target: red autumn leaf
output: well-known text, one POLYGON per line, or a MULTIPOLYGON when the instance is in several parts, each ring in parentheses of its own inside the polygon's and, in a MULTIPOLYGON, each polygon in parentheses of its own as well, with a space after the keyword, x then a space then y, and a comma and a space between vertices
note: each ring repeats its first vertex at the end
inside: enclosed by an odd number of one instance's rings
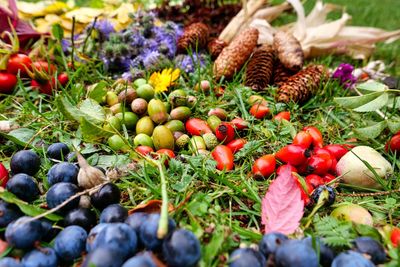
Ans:
POLYGON ((262 224, 265 225, 265 233, 276 232, 280 232, 286 234, 291 234, 299 227, 301 218, 303 217, 304 209, 304 203, 301 199, 301 192, 295 181, 291 173, 291 167, 288 165, 283 168, 281 174, 271 183, 267 192, 262 202, 262 224))
MULTIPOLYGON (((23 21, 18 18, 18 11, 17 6, 15 0, 8 0, 8 7, 0 7, 0 34, 6 31, 11 32, 12 30, 9 23, 10 21, 12 26, 15 30, 19 39, 21 47, 25 46, 29 42, 35 41, 40 38, 41 34, 37 32, 30 26, 28 22, 23 21)), ((5 37, 5 41, 9 41, 6 35, 5 37)))

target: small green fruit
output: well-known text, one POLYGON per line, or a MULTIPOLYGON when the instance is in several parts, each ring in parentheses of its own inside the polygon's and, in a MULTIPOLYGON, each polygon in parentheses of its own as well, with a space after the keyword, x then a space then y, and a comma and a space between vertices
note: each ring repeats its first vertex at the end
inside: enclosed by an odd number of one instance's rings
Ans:
POLYGON ((210 127, 215 134, 217 128, 221 123, 222 122, 220 118, 215 115, 210 115, 212 116, 208 117, 207 122, 210 127))
POLYGON ((168 118, 168 116, 165 105, 164 104, 161 100, 157 99, 151 99, 149 103, 148 102, 148 106, 147 110, 150 117, 155 123, 160 124, 164 123, 168 118))
POLYGON ((108 93, 107 91, 106 97, 106 101, 107 105, 112 106, 118 103, 118 97, 115 92, 109 91, 108 93))
POLYGON ((146 101, 150 101, 154 96, 155 92, 153 87, 151 85, 147 84, 143 84, 137 88, 137 93, 139 97, 145 99, 146 101))
POLYGON ((134 139, 134 144, 135 146, 139 146, 141 145, 146 146, 153 147, 153 141, 151 137, 145 134, 141 133, 141 134, 136 135, 134 139))
POLYGON ((197 103, 197 98, 194 96, 188 96, 187 99, 187 106, 191 108, 193 108, 197 103))
POLYGON ((170 112, 170 116, 172 120, 178 120, 183 121, 189 119, 191 115, 191 111, 189 107, 184 106, 180 106, 180 107, 175 108, 170 112))
POLYGON ((167 127, 163 125, 158 125, 160 126, 155 127, 152 137, 155 149, 157 150, 162 149, 169 149, 173 150, 174 148, 174 138, 172 133, 167 127))
POLYGON ((192 152, 194 153, 200 149, 206 150, 207 148, 203 138, 199 136, 192 136, 189 143, 189 147, 191 151, 192 152))
POLYGON ((338 207, 332 211, 331 216, 340 220, 349 221, 351 221, 358 224, 365 224, 371 226, 373 226, 373 219, 370 213, 364 208, 356 204, 343 204, 338 207))
POLYGON ((248 104, 252 106, 252 105, 257 104, 267 104, 267 101, 261 96, 257 95, 254 95, 250 96, 247 102, 248 102, 248 104))
POLYGON ((141 78, 137 79, 133 82, 134 87, 137 88, 141 86, 142 85, 147 84, 147 81, 145 79, 141 78))
POLYGON ((114 132, 116 131, 120 131, 121 129, 121 121, 118 117, 114 116, 112 116, 108 118, 103 128, 104 129, 108 131, 114 132))
POLYGON ((117 113, 115 116, 120 119, 121 123, 125 125, 128 130, 135 130, 135 127, 139 119, 139 118, 135 113, 131 112, 125 112, 123 113, 117 113))
POLYGON ((129 146, 126 144, 124 139, 119 135, 115 134, 109 138, 107 142, 111 149, 115 150, 116 151, 127 151, 129 150, 129 146))
POLYGON ((147 136, 151 136, 153 132, 154 128, 154 124, 150 117, 149 116, 145 116, 141 118, 140 118, 136 125, 136 134, 138 134, 143 133, 149 135, 147 136))
POLYGON ((185 127, 183 122, 179 120, 171 120, 164 124, 171 132, 176 132, 178 131, 183 132, 185 131, 185 127))

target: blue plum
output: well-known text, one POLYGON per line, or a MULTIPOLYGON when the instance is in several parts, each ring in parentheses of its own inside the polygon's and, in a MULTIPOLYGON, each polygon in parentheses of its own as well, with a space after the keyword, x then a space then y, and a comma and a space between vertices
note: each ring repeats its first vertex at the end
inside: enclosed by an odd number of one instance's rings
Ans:
POLYGON ((15 195, 19 198, 27 202, 30 202, 36 199, 40 196, 40 192, 37 184, 33 177, 23 173, 21 173, 14 175, 7 183, 6 188, 7 190, 15 195))
POLYGON ((127 219, 128 213, 127 209, 118 204, 112 204, 105 208, 100 215, 100 223, 108 223, 119 222, 123 222, 127 219))
POLYGON ((28 150, 21 150, 14 154, 11 159, 10 166, 11 170, 13 174, 24 173, 30 175, 34 175, 39 171, 41 162, 40 163, 40 158, 34 151, 28 150))
POLYGON ((87 233, 82 227, 74 225, 67 227, 58 234, 55 239, 54 244, 54 249, 59 258, 67 262, 72 261, 80 257, 85 250, 86 243, 87 233))
POLYGON ((66 182, 70 183, 77 184, 77 178, 79 170, 77 166, 71 163, 63 162, 55 164, 51 167, 47 174, 47 180, 49 185, 51 186, 57 183, 62 182, 66 182))
POLYGON ((22 259, 22 263, 24 267, 57 267, 58 265, 58 260, 57 256, 55 252, 52 248, 46 248, 48 247, 44 248, 41 248, 35 249, 31 251, 24 255, 22 259))
POLYGON ((28 249, 34 246, 35 242, 41 240, 43 233, 42 222, 38 220, 32 220, 32 217, 24 216, 9 224, 6 229, 5 234, 6 241, 11 245, 17 248, 22 249, 28 249))

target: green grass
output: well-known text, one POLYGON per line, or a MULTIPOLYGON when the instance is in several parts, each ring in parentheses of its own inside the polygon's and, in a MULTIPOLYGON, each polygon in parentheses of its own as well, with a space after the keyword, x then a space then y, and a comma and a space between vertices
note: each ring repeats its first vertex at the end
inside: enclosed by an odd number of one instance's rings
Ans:
MULTIPOLYGON (((249 129, 238 134, 250 142, 245 149, 235 155, 236 170, 229 172, 219 172, 215 170, 215 162, 209 157, 193 156, 189 150, 181 151, 179 160, 171 160, 166 173, 168 184, 167 190, 170 202, 175 208, 170 214, 177 222, 179 226, 193 231, 201 239, 203 252, 201 266, 224 266, 229 253, 241 244, 248 245, 259 242, 263 228, 261 224, 261 199, 265 194, 272 179, 256 180, 251 176, 251 164, 261 155, 275 153, 278 149, 291 142, 294 133, 309 125, 319 127, 326 143, 343 143, 346 139, 354 137, 353 128, 364 126, 366 120, 377 119, 374 114, 361 115, 339 107, 333 101, 333 97, 349 95, 349 91, 344 89, 334 82, 329 82, 305 106, 276 104, 274 100, 275 87, 259 94, 268 99, 273 115, 283 110, 290 110, 292 117, 290 123, 279 123, 268 120, 256 120, 247 113, 250 107, 246 100, 254 93, 241 85, 243 77, 240 73, 233 82, 227 83, 224 96, 218 98, 214 93, 209 94, 193 91, 194 85, 200 80, 206 79, 212 81, 212 66, 210 61, 206 68, 198 71, 191 75, 182 75, 178 88, 184 88, 188 93, 197 97, 198 101, 193 116, 206 119, 208 110, 217 106, 228 110, 229 119, 239 116, 246 118, 250 125, 249 129)), ((0 112, 3 117, 17 122, 23 127, 33 130, 33 135, 27 131, 17 136, 19 144, 9 141, 10 137, 0 139, 0 161, 8 165, 11 155, 19 149, 31 146, 45 158, 45 150, 42 146, 58 141, 81 147, 83 153, 92 165, 98 165, 106 167, 121 167, 132 161, 127 153, 112 151, 101 138, 95 142, 90 142, 83 137, 79 124, 61 115, 53 98, 44 96, 30 90, 28 83, 21 83, 15 96, 4 96, 0 101, 0 112)), ((135 168, 117 182, 122 192, 122 204, 129 209, 145 201, 162 198, 159 170, 147 163, 134 161, 135 168)), ((396 0, 371 1, 363 0, 348 1, 339 0, 331 2, 347 5, 346 9, 353 17, 352 24, 379 27, 391 30, 396 29, 400 11, 400 2, 396 0)), ((369 209, 373 215, 377 227, 387 224, 400 225, 399 194, 370 196, 366 197, 343 195, 339 193, 352 193, 355 189, 339 185, 337 189, 338 194, 336 203, 347 202, 357 203, 369 209)), ((72 103, 77 105, 86 95, 85 86, 105 79, 111 87, 114 81, 93 63, 87 63, 69 74, 72 80, 62 94, 70 96, 72 103)), ((399 162, 396 157, 385 152, 384 145, 390 135, 387 131, 374 140, 365 140, 358 143, 372 146, 387 157, 396 169, 388 188, 393 189, 399 188, 399 162)), ((400 53, 399 41, 390 45, 379 45, 373 59, 383 59, 389 64, 393 62, 390 72, 399 75, 400 53)), ((332 229, 340 228, 341 237, 361 235, 350 224, 339 225, 335 222, 330 221, 332 229)), ((331 57, 319 58, 319 62, 335 68, 339 62, 349 61, 359 65, 363 62, 356 62, 346 57, 331 57)), ((44 164, 35 178, 46 185, 46 174, 51 165, 49 159, 44 159, 44 164)), ((306 235, 319 235, 314 223, 304 231, 306 235)), ((331 213, 332 207, 323 207, 318 213, 319 218, 331 213)), ((288 22, 295 18, 291 15, 287 15, 276 23, 288 22)), ((43 196, 32 204, 40 206, 46 202, 43 196)), ((127 140, 132 146, 133 132, 126 132, 128 136, 127 140)), ((390 258, 395 262, 396 250, 390 250, 391 254, 390 258)), ((313 5, 313 1, 307 1, 306 6, 308 11, 313 5)), ((308 209, 304 217, 310 213, 308 209)))

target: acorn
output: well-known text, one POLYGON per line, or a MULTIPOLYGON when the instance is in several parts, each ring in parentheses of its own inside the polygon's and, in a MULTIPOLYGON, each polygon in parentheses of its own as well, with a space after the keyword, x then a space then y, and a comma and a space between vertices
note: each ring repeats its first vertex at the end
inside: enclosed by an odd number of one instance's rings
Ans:
POLYGON ((170 115, 171 119, 175 120, 179 120, 183 121, 187 119, 191 116, 191 110, 189 107, 183 106, 179 106, 181 107, 174 108, 170 113, 170 115))
POLYGON ((136 125, 136 134, 144 133, 150 136, 152 135, 154 128, 154 124, 150 117, 149 116, 145 116, 141 118, 140 118, 136 125))
POLYGON ((114 93, 116 92, 110 91, 109 90, 106 94, 106 102, 108 106, 112 106, 118 103, 118 96, 114 93))
POLYGON ((185 127, 184 123, 180 120, 171 120, 164 124, 171 132, 175 132, 180 131, 178 132, 183 132, 185 131, 185 127))
POLYGON ((142 115, 146 113, 148 104, 146 100, 142 98, 137 98, 133 100, 131 104, 131 108, 133 112, 139 115, 142 115))
POLYGON ((173 150, 174 148, 174 137, 172 133, 167 127, 163 125, 160 125, 156 127, 155 126, 152 137, 154 146, 156 150, 163 149, 169 149, 173 150))
POLYGON ((215 148, 219 143, 219 142, 216 136, 212 133, 207 133, 202 136, 202 137, 205 143, 208 150, 211 150, 215 148))
POLYGON ((189 146, 190 150, 194 153, 200 149, 207 149, 204 139, 200 136, 192 136, 192 137, 189 142, 189 146))
POLYGON ((210 127, 215 134, 216 129, 221 123, 222 122, 220 118, 215 115, 212 115, 207 118, 207 123, 210 127))
POLYGON ((181 135, 178 139, 177 137, 176 143, 176 146, 180 149, 182 149, 186 147, 190 140, 190 137, 186 134, 181 135))
POLYGON ((131 104, 133 100, 137 98, 137 95, 136 90, 135 90, 132 88, 127 88, 127 89, 120 92, 118 96, 118 100, 120 103, 125 102, 127 104, 131 104))
POLYGON ((148 104, 147 110, 150 117, 156 124, 161 124, 168 120, 168 116, 166 107, 162 101, 158 99, 151 99, 149 103, 148 104))
POLYGON ((218 117, 218 118, 222 120, 226 120, 228 113, 227 115, 227 111, 221 108, 215 108, 211 109, 208 113, 208 116, 210 116, 214 115, 218 117))

